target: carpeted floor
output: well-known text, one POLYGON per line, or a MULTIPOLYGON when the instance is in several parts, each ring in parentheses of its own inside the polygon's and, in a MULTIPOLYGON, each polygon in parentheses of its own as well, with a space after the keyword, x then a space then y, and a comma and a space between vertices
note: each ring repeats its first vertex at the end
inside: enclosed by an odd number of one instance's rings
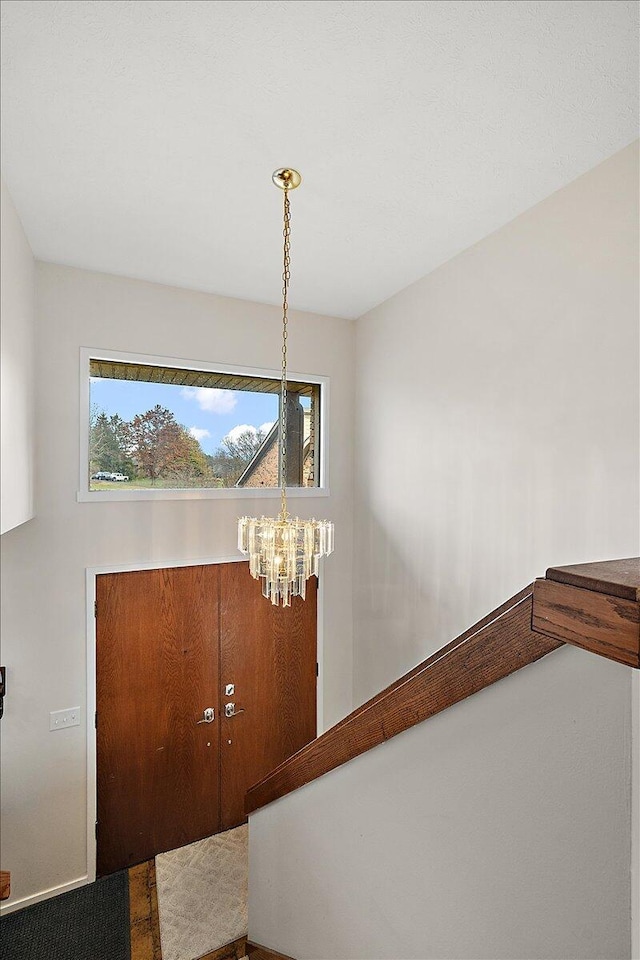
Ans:
POLYGON ((163 960, 193 960, 247 935, 248 837, 248 827, 244 825, 156 857, 156 879, 162 952, 163 960))
POLYGON ((129 904, 127 871, 123 871, 61 895, 7 915, 0 919, 0 960, 130 960, 129 929, 129 904))

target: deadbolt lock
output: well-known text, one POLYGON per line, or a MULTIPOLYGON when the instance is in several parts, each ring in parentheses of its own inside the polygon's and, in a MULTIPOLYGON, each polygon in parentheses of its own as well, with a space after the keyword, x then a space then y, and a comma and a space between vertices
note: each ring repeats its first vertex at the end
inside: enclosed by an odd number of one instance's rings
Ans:
POLYGON ((225 696, 233 696, 235 692, 235 684, 231 683, 225 685, 225 696))

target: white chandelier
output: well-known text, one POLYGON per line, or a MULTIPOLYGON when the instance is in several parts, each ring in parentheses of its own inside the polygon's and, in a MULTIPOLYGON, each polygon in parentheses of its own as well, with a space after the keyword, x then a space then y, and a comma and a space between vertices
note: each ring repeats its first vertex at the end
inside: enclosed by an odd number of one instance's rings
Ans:
POLYGON ((276 605, 281 602, 283 607, 290 606, 292 597, 299 596, 304 599, 306 594, 306 582, 311 575, 318 575, 320 559, 332 553, 334 544, 334 530, 332 521, 305 520, 290 517, 287 510, 286 487, 287 419, 287 353, 288 297, 290 277, 290 243, 291 221, 289 191, 299 186, 302 178, 298 172, 289 168, 280 168, 273 173, 272 180, 284 193, 283 305, 282 342, 282 371, 280 397, 280 436, 279 481, 281 492, 281 509, 278 517, 240 518, 238 522, 238 550, 249 557, 249 570, 254 579, 262 579, 262 595, 276 605))

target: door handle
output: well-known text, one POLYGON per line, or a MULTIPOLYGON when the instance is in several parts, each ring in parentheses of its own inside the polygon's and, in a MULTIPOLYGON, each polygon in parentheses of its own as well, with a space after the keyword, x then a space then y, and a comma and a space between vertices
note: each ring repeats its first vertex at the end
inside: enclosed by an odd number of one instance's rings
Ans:
POLYGON ((228 719, 240 713, 245 712, 244 708, 235 709, 235 703, 231 702, 225 705, 225 715, 228 719))
POLYGON ((203 710, 203 719, 196 721, 196 724, 211 723, 215 720, 215 713, 214 708, 209 707, 203 710))

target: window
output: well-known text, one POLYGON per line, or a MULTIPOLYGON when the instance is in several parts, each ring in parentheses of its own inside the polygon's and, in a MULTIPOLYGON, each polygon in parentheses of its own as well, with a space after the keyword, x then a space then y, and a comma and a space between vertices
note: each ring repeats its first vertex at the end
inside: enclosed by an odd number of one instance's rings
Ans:
MULTIPOLYGON (((198 495, 256 496, 259 491, 276 491, 279 483, 279 435, 280 379, 276 371, 212 369, 200 364, 112 353, 109 357, 83 349, 83 379, 88 381, 88 426, 83 442, 82 468, 87 487, 81 486, 80 499, 125 499, 198 495)), ((327 384, 325 379, 290 377, 287 387, 287 487, 317 493, 321 483, 321 411, 327 384)))

